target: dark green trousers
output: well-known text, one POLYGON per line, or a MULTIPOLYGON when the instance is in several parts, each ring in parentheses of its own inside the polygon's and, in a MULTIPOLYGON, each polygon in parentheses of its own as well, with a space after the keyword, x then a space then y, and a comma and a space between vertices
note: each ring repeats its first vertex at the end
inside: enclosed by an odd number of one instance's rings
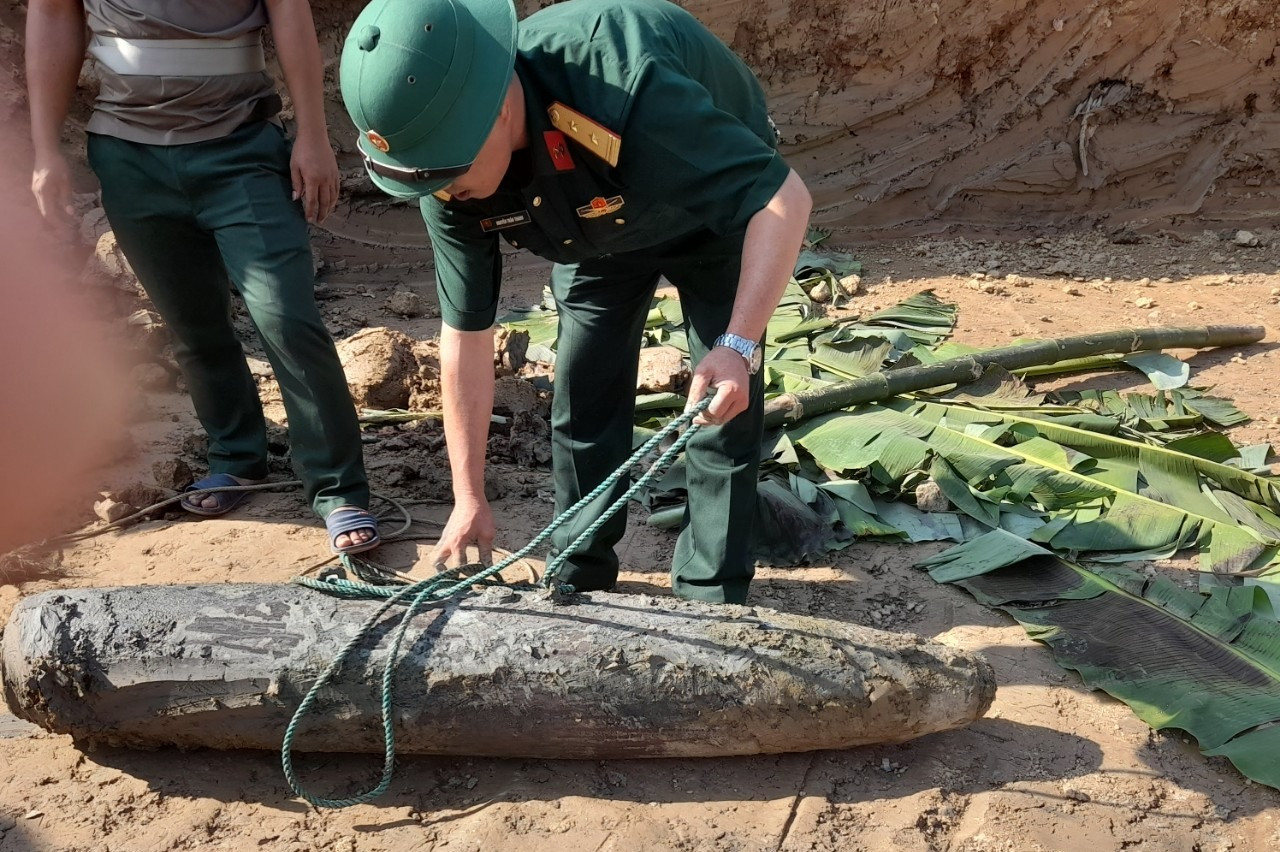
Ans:
POLYGON ((282 131, 272 123, 257 121, 219 140, 175 146, 145 145, 96 134, 89 135, 89 161, 101 183, 104 208, 119 245, 173 335, 175 356, 184 372, 198 418, 209 436, 209 471, 256 479, 267 475, 267 445, 265 421, 255 385, 232 325, 229 282, 240 291, 280 386, 288 421, 293 460, 311 506, 322 517, 343 504, 367 507, 369 496, 357 419, 333 341, 323 323, 314 299, 313 270, 307 227, 300 205, 291 200, 290 149, 282 131))
MULTIPOLYGON (((557 513, 562 512, 596 487, 631 454, 637 362, 644 324, 659 276, 664 276, 679 290, 692 358, 696 365, 727 326, 737 289, 743 234, 721 237, 705 233, 646 252, 607 256, 571 265, 556 265, 551 284, 560 315, 552 421, 557 513)), ((762 376, 752 379, 750 408, 725 425, 701 428, 687 447, 688 505, 672 562, 672 589, 679 597, 716 602, 743 603, 754 571, 749 554, 749 534, 754 510, 763 416, 762 376)), ((619 564, 614 548, 626 529, 625 511, 620 511, 568 559, 560 578, 581 590, 609 589, 616 582, 619 564)), ((553 535, 553 550, 560 553, 628 487, 624 481, 553 535)))

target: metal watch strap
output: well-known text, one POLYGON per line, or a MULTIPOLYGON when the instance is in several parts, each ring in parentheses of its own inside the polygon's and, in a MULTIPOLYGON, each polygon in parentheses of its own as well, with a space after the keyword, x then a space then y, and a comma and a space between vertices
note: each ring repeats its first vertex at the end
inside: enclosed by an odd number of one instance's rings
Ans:
POLYGON ((732 333, 723 333, 713 341, 713 347, 723 346, 731 349, 739 354, 747 363, 748 373, 753 376, 760 368, 760 348, 758 343, 732 333))

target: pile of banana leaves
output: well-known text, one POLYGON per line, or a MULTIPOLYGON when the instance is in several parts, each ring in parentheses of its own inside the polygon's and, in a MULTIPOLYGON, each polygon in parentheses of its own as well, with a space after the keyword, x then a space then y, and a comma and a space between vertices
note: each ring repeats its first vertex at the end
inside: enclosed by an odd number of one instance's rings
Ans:
MULTIPOLYGON (((919 563, 936 581, 960 585, 982 602, 1005 610, 1086 682, 1125 702, 1154 729, 1179 728, 1197 739, 1204 754, 1225 756, 1254 781, 1280 788, 1280 507, 1280 483, 1268 472, 1269 445, 1237 447, 1221 430, 1249 420, 1231 402, 1192 386, 1189 365, 1161 351, 1114 352, 1028 364, 1028 358, 983 360, 984 351, 949 341, 957 311, 927 291, 867 316, 825 310, 808 296, 819 283, 838 298, 841 282, 861 270, 850 256, 820 251, 814 238, 765 333, 767 398, 814 399, 865 382, 881 392, 843 398, 870 399, 813 416, 774 418, 764 446, 754 542, 757 559, 772 565, 798 564, 865 539, 912 542, 951 541, 956 545, 919 563), (1025 379, 1099 369, 1138 369, 1151 380, 1152 392, 1087 391, 1035 393, 1025 379), (969 378, 890 394, 895 378, 947 363, 958 355, 975 358, 969 378), (1199 553, 1199 591, 1130 564, 1164 560, 1185 549, 1199 553)), ((643 495, 653 526, 677 526, 683 515, 684 467, 678 462, 643 495)), ((529 358, 554 363, 555 313, 543 306, 503 319, 509 327, 530 332, 529 358)), ((678 299, 657 297, 645 332, 649 343, 687 349, 678 299)), ((637 443, 684 408, 685 397, 671 392, 637 398, 637 443)))

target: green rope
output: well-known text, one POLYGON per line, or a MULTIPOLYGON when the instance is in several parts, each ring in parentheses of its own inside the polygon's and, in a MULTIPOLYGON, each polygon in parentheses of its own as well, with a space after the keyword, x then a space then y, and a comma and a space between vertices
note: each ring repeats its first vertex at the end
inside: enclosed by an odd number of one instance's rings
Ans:
MULTIPOLYGON (((383 599, 383 604, 371 615, 312 684, 289 722, 284 735, 281 758, 283 773, 294 793, 316 807, 339 808, 366 803, 384 794, 389 789, 395 769, 394 692, 394 672, 405 636, 415 615, 428 605, 440 603, 476 585, 489 582, 503 570, 543 544, 557 529, 602 495, 661 444, 671 434, 688 425, 671 446, 660 454, 649 469, 550 563, 542 581, 545 587, 572 594, 573 587, 554 582, 568 556, 654 478, 661 476, 700 427, 691 421, 709 406, 713 397, 707 397, 656 433, 602 483, 554 519, 524 547, 490 567, 464 579, 457 568, 411 585, 397 587, 341 578, 317 579, 301 577, 293 579, 297 584, 341 598, 356 600, 383 599), (391 607, 408 602, 393 633, 381 676, 381 716, 384 744, 384 760, 380 781, 372 789, 348 798, 332 799, 313 795, 302 786, 294 770, 292 751, 299 728, 318 700, 319 694, 337 675, 353 651, 368 637, 391 607)), ((357 561, 344 554, 343 565, 359 576, 357 561)))

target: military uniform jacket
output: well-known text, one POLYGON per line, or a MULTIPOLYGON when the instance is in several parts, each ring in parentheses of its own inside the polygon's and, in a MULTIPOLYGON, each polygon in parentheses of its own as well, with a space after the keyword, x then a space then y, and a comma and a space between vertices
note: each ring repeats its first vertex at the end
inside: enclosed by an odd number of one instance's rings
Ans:
POLYGON ((644 251, 703 230, 722 235, 741 231, 782 185, 790 170, 778 152, 761 87, 744 63, 688 13, 664 0, 570 0, 535 13, 520 24, 515 70, 524 89, 529 147, 517 153, 497 192, 488 198, 462 201, 427 195, 420 204, 433 243, 442 317, 448 326, 463 331, 487 329, 495 320, 501 272, 498 238, 557 263, 574 263, 595 257, 644 251))

